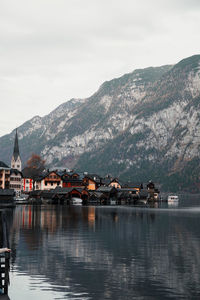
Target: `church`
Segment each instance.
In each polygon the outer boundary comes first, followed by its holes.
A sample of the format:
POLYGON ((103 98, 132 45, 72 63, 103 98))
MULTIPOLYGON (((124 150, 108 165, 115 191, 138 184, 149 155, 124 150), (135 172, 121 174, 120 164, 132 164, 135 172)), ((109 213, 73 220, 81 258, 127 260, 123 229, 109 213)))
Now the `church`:
POLYGON ((11 160, 10 179, 10 189, 14 189, 17 197, 21 195, 22 185, 22 171, 21 173, 22 164, 20 156, 18 140, 18 136, 17 129, 16 130, 14 146, 13 154, 11 160))

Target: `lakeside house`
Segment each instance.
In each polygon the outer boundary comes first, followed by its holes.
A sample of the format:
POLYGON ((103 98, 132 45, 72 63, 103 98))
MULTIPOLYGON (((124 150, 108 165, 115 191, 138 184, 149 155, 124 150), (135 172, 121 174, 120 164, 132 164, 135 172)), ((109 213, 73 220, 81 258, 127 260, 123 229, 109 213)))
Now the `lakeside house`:
POLYGON ((111 178, 109 185, 110 186, 117 188, 121 188, 122 186, 122 185, 119 180, 118 178, 112 178, 114 179, 111 178))
POLYGON ((95 174, 88 174, 86 171, 84 178, 83 177, 83 182, 87 188, 89 190, 93 191, 98 189, 98 187, 104 184, 103 181, 103 177, 102 179, 99 175, 95 174))
POLYGON ((37 180, 37 181, 39 185, 41 190, 47 190, 54 189, 58 186, 62 187, 63 185, 63 183, 61 175, 56 170, 54 171, 47 171, 47 173, 42 176, 40 180, 37 180))
POLYGON ((10 185, 10 169, 4 162, 0 161, 0 189, 9 189, 10 185))

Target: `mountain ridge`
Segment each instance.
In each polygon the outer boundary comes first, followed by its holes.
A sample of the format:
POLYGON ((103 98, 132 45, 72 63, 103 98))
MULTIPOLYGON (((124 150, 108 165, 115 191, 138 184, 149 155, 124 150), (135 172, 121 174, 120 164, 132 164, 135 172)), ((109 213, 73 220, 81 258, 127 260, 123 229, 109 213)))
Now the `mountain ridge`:
MULTIPOLYGON (((198 112, 200 96, 200 55, 195 55, 180 61, 174 65, 167 65, 135 70, 122 76, 103 83, 94 95, 84 99, 72 99, 60 105, 49 114, 43 117, 35 116, 18 128, 22 156, 24 163, 33 151, 45 157, 49 166, 60 166, 104 174, 110 173, 125 180, 146 181, 150 179, 161 182, 164 189, 187 190, 198 191, 199 171, 198 167, 200 156, 200 144, 198 132, 200 132, 200 117, 198 112)), ((10 134, 0 138, 1 159, 8 163, 14 137, 14 131, 10 134)))

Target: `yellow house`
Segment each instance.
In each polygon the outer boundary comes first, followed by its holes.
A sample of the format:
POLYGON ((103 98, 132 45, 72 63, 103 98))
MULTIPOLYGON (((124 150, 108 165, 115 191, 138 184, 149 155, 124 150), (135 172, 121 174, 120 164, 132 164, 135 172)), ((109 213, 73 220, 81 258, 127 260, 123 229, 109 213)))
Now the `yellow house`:
POLYGON ((85 176, 83 179, 83 182, 85 186, 86 186, 88 190, 96 190, 97 188, 97 182, 89 176, 85 176))
POLYGON ((118 179, 117 178, 113 178, 115 179, 112 179, 109 185, 110 186, 117 188, 121 188, 121 184, 120 184, 118 179))

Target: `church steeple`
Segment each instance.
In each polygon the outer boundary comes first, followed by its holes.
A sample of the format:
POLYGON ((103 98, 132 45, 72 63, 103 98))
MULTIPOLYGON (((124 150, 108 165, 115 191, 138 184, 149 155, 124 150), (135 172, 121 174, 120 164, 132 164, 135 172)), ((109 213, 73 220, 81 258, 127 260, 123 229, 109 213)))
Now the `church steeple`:
POLYGON ((15 139, 14 148, 13 155, 15 160, 17 160, 18 156, 20 156, 19 151, 18 139, 17 128, 16 130, 15 139))
POLYGON ((11 168, 16 169, 20 171, 21 171, 21 161, 19 149, 18 138, 17 128, 16 130, 15 139, 14 146, 13 155, 11 161, 11 168))

